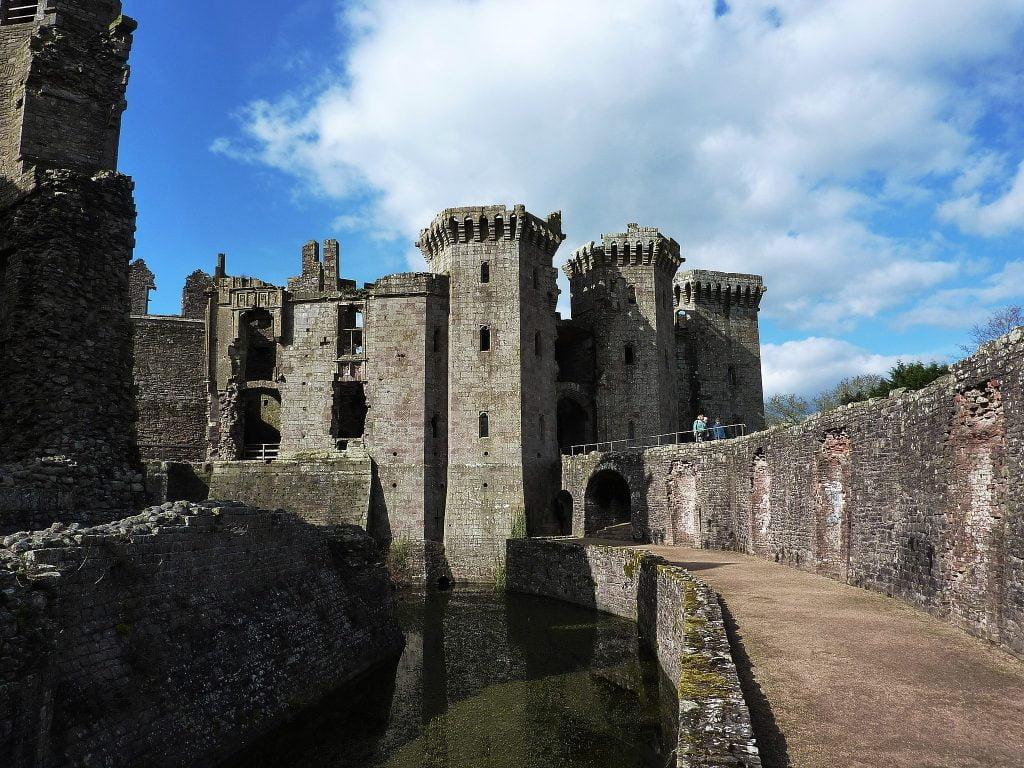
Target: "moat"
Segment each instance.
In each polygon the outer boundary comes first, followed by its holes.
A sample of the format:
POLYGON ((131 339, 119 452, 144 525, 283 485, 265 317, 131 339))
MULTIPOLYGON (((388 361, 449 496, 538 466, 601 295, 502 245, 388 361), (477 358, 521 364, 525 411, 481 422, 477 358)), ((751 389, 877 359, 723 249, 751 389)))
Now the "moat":
POLYGON ((332 694, 322 706, 307 712, 230 762, 226 768, 245 766, 324 768, 483 768, 503 766, 522 768, 661 768, 667 760, 663 744, 673 742, 674 697, 660 681, 658 665, 638 644, 636 624, 609 615, 544 598, 498 594, 490 590, 461 589, 448 592, 404 592, 398 597, 398 613, 407 643, 400 659, 347 688, 332 694))

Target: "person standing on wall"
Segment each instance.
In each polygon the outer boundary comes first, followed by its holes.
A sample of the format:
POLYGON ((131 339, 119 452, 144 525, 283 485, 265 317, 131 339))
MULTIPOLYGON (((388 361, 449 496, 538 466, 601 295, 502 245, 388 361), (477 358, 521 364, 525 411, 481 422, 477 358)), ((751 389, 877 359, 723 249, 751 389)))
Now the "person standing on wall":
POLYGON ((716 440, 725 439, 726 437, 726 432, 724 426, 721 425, 720 419, 716 418, 711 431, 712 433, 712 439, 716 440))
POLYGON ((693 424, 693 431, 696 443, 703 442, 705 438, 707 427, 706 418, 703 414, 699 414, 693 424))

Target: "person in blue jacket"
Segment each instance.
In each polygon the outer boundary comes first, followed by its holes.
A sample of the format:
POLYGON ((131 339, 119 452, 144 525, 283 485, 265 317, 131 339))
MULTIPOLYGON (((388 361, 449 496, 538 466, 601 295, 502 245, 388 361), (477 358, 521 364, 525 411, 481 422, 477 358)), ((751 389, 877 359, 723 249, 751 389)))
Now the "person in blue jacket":
POLYGON ((726 436, 726 432, 724 426, 721 425, 720 419, 716 418, 714 424, 712 428, 712 439, 718 440, 719 439, 724 439, 726 436))

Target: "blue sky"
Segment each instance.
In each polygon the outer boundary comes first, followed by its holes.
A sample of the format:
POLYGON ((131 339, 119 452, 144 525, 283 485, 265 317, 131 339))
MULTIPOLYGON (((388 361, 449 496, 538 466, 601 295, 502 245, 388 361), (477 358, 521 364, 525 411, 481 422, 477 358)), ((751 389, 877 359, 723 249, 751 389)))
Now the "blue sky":
POLYGON ((812 393, 850 374, 884 371, 898 359, 953 359, 970 326, 1004 305, 1024 302, 1024 0, 791 0, 771 3, 712 0, 638 0, 626 5, 579 0, 403 0, 187 3, 124 2, 125 13, 138 19, 120 168, 135 178, 139 220, 137 252, 157 274, 151 312, 175 313, 184 276, 198 267, 211 271, 217 251, 227 252, 229 271, 281 283, 297 271, 302 242, 336 236, 341 241, 343 274, 360 282, 423 266, 411 242, 437 211, 451 205, 522 202, 537 215, 560 208, 568 239, 555 260, 563 261, 574 247, 633 221, 657 226, 680 242, 689 267, 761 273, 768 287, 761 313, 765 390, 812 393))

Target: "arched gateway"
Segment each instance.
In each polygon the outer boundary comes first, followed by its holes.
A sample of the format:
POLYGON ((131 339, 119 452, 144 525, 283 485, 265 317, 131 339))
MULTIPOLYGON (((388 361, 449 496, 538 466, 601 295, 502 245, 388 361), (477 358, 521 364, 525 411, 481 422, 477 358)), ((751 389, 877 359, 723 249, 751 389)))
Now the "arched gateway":
POLYGON ((613 469, 603 469, 593 475, 587 484, 584 503, 585 518, 584 525, 585 535, 591 535, 608 527, 631 522, 631 494, 629 485, 623 476, 613 469))

